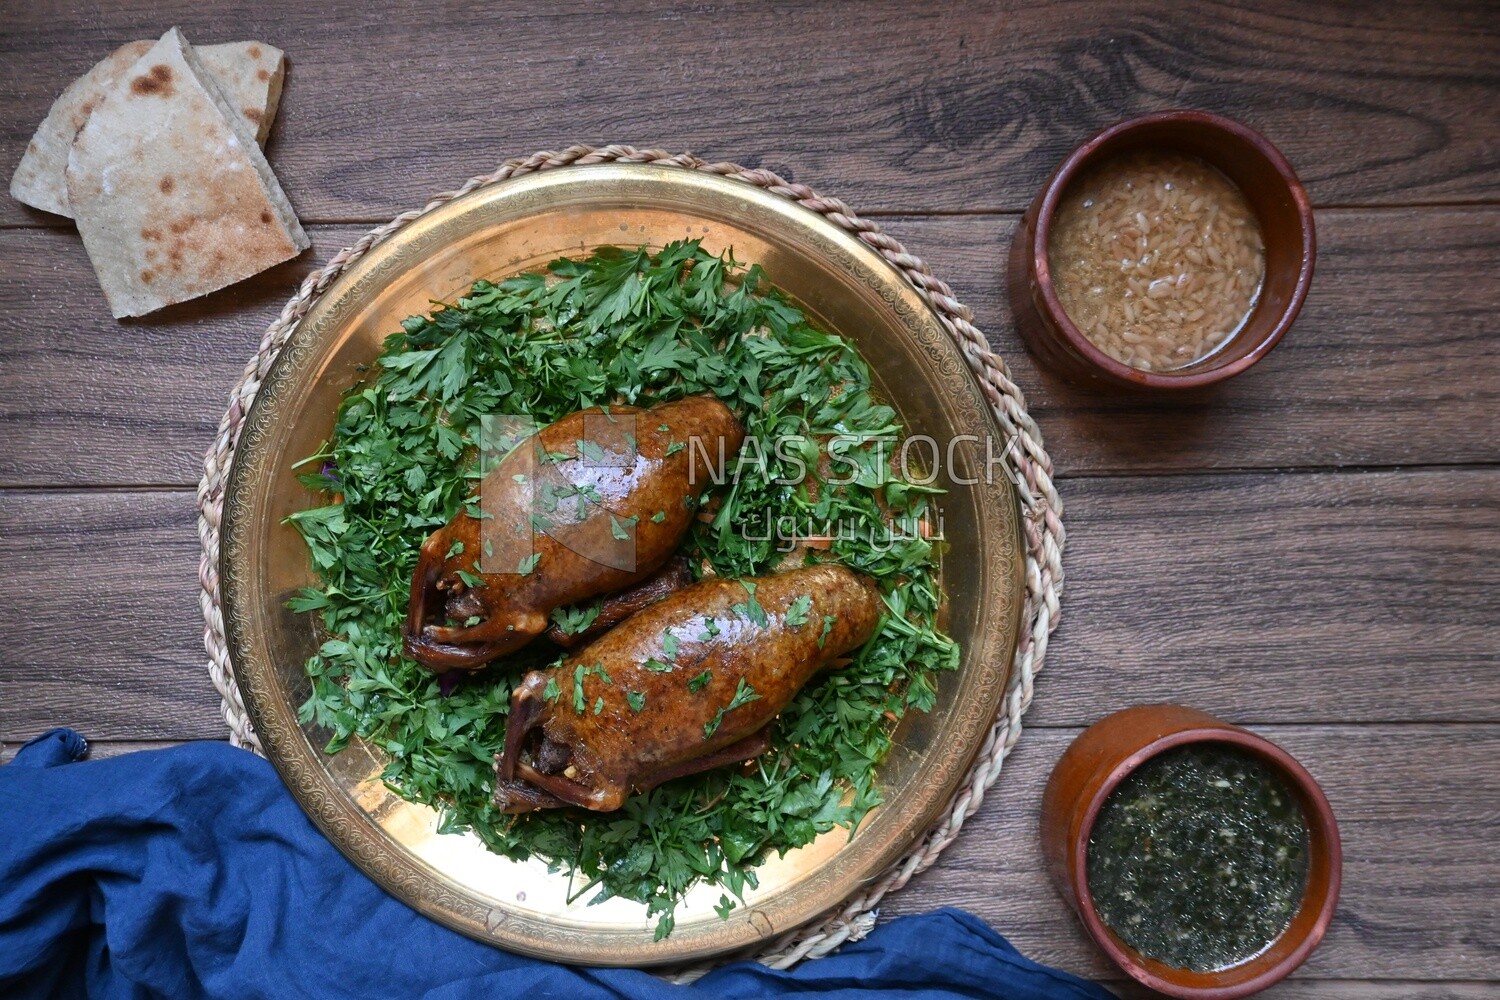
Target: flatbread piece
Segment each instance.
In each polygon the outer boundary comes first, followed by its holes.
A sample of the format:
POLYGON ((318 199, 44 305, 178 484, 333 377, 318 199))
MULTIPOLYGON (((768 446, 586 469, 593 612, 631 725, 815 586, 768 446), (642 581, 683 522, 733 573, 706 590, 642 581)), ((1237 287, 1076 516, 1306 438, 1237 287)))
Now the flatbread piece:
MULTIPOLYGON (((68 153, 74 138, 107 91, 139 59, 157 43, 153 39, 125 43, 75 81, 58 97, 29 143, 10 183, 11 196, 32 207, 71 218, 65 176, 68 153)), ((286 64, 283 51, 255 40, 197 47, 196 53, 231 107, 238 109, 255 127, 257 142, 264 143, 278 108, 286 64)))
POLYGON ((115 317, 142 315, 240 281, 300 253, 310 243, 257 144, 250 123, 227 103, 180 31, 174 27, 109 87, 73 142, 66 171, 69 199, 80 233, 115 317))

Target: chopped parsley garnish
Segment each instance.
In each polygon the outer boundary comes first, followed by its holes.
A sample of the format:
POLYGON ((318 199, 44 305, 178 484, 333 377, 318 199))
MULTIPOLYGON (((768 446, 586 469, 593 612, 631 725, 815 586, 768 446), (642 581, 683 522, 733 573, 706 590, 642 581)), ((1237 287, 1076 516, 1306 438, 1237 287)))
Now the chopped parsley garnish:
MULTIPOLYGON (((575 666, 573 678, 573 711, 577 714, 583 714, 587 707, 587 701, 584 690, 584 680, 590 675, 595 675, 605 684, 612 684, 612 680, 600 662, 591 666, 580 663, 575 666)), ((596 704, 594 715, 598 714, 602 705, 602 696, 596 704)))
POLYGON ((745 679, 741 678, 738 683, 732 699, 726 710, 732 710, 755 700, 759 700, 760 696, 745 679))
POLYGON ((799 627, 807 622, 811 605, 811 595, 801 595, 790 604, 784 616, 784 620, 786 624, 795 628, 799 627))
MULTIPOLYGON (((406 798, 438 809, 443 832, 471 831, 495 851, 516 858, 536 857, 598 884, 597 893, 644 903, 660 937, 670 933, 675 902, 694 884, 707 880, 735 899, 754 882, 753 866, 763 857, 801 846, 836 826, 853 827, 880 799, 873 766, 890 750, 891 719, 932 705, 938 672, 958 666, 958 647, 937 629, 936 543, 889 526, 927 517, 932 496, 903 483, 892 468, 890 440, 903 432, 894 412, 875 396, 868 367, 844 338, 817 329, 762 276, 687 240, 660 249, 611 249, 497 282, 479 281, 455 302, 407 320, 386 339, 378 364, 343 397, 329 441, 317 451, 322 504, 288 518, 305 540, 319 583, 291 597, 293 610, 317 613, 325 642, 306 664, 311 692, 300 718, 319 727, 330 753, 357 737, 390 752, 381 779, 406 798), (829 548, 815 554, 875 577, 887 606, 877 633, 842 670, 823 673, 800 691, 772 725, 772 749, 751 774, 730 767, 675 781, 631 798, 604 822, 565 809, 502 817, 492 804, 494 754, 503 747, 512 685, 530 669, 547 669, 556 653, 541 641, 499 661, 445 696, 437 677, 402 655, 400 634, 419 546, 461 510, 486 521, 486 531, 508 530, 482 509, 474 489, 482 474, 482 423, 492 413, 529 417, 540 427, 591 404, 651 405, 696 394, 714 395, 733 410, 765 457, 722 488, 700 480, 682 506, 714 515, 692 523, 683 552, 726 579, 771 573, 782 561, 774 526, 784 522, 811 536, 831 521, 842 527, 829 548), (807 441, 808 488, 784 486, 798 471, 771 443, 788 438, 807 441)), ((559 520, 596 513, 602 497, 588 481, 570 490, 542 483, 536 512, 559 520)), ((556 675, 543 696, 582 714, 590 708, 582 675, 556 675)), ((575 635, 593 622, 589 605, 564 610, 552 620, 575 635)), ((572 463, 570 449, 540 456, 554 463, 572 463)), ((567 464, 569 482, 588 474, 567 464)), ((674 456, 688 444, 667 441, 674 456)))
POLYGON ((567 607, 555 609, 551 614, 551 620, 565 635, 577 635, 586 631, 594 624, 602 610, 602 602, 595 601, 587 605, 567 607))
POLYGON ((689 681, 688 686, 690 692, 698 692, 712 680, 712 671, 705 669, 689 681))
POLYGON ((599 465, 603 463, 606 454, 603 447, 593 440, 579 439, 576 443, 579 457, 590 464, 599 465))
POLYGON ((761 698, 742 676, 738 682, 735 692, 729 704, 718 710, 714 718, 704 725, 704 739, 711 738, 718 729, 726 713, 761 698))
POLYGON ((584 692, 583 682, 587 672, 586 665, 579 664, 575 667, 573 683, 573 709, 576 714, 583 714, 587 704, 584 692))
POLYGON ((627 693, 627 701, 632 711, 638 713, 645 707, 646 701, 646 697, 644 693, 636 691, 631 691, 627 693))
POLYGON ((747 601, 731 605, 731 611, 738 616, 746 618, 761 627, 768 627, 769 619, 764 609, 757 600, 755 593, 757 586, 753 581, 739 581, 748 594, 747 601))

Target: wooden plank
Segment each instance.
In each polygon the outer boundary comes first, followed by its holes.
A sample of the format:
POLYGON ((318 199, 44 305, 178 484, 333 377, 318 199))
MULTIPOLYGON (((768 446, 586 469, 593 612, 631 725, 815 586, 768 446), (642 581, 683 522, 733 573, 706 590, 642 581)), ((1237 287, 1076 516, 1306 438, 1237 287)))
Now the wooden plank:
MULTIPOLYGON (((1322 782, 1340 820, 1346 860, 1340 907, 1323 946, 1294 978, 1264 995, 1279 1000, 1368 1000, 1396 996, 1414 1000, 1474 1000, 1495 995, 1495 982, 1431 982, 1435 978, 1479 980, 1500 976, 1500 917, 1490 902, 1500 890, 1500 867, 1491 848, 1499 830, 1500 777, 1494 768, 1474 768, 1473 762, 1500 753, 1500 726, 1448 725, 1391 727, 1270 727, 1259 730, 1298 756, 1322 782)), ((995 788, 936 866, 881 903, 884 920, 951 904, 978 914, 1031 957, 1107 983, 1122 998, 1155 996, 1125 983, 1094 948, 1042 872, 1035 824, 1042 790, 1051 767, 1080 729, 1037 729, 1026 733, 995 788)), ((94 742, 93 756, 101 757, 166 744, 94 742)))
POLYGON ((1092 479, 1067 484, 1065 522, 1068 530, 1062 624, 1051 647, 1033 721, 1050 724, 1087 723, 1122 703, 1177 700, 1244 722, 1500 720, 1500 493, 1500 469, 1391 473, 1092 479))
POLYGON ((314 228, 314 249, 298 258, 216 294, 155 313, 149 320, 116 322, 110 316, 80 241, 73 233, 59 230, 0 231, 0 256, 11 265, 0 272, 0 310, 11 320, 14 334, 0 339, 0 483, 7 485, 191 485, 201 476, 203 458, 227 405, 231 389, 256 351, 261 335, 306 274, 368 229, 314 228))
POLYGON ((30 623, 15 630, 0 652, 0 741, 24 741, 53 726, 67 725, 91 739, 170 740, 223 737, 218 695, 208 679, 197 583, 198 548, 194 497, 188 493, 98 492, 70 494, 8 493, 0 508, 0 604, 13 621, 30 623))
MULTIPOLYGON (((634 142, 771 167, 869 210, 1018 210, 1067 151, 1091 131, 1129 115, 1174 106, 1206 107, 1246 120, 1282 146, 1321 204, 1494 199, 1498 194, 1495 39, 1500 19, 1487 0, 1433 0, 1372 8, 1355 0, 1327 3, 1212 4, 1079 0, 1033 5, 911 4, 734 3, 701 10, 654 2, 544 8, 471 6, 459 17, 434 0, 379 11, 351 0, 311 6, 237 1, 211 9, 181 0, 151 6, 35 4, 10 9, 0 48, 0 161, 10 170, 55 95, 114 45, 179 24, 195 42, 252 36, 287 49, 291 67, 270 158, 305 221, 382 220, 506 158, 576 142, 634 142)), ((0 204, 0 224, 59 223, 7 200, 0 204)))
MULTIPOLYGON (((1263 475, 1091 479, 1070 483, 1063 625, 1053 640, 1029 722, 1054 726, 1087 724, 1113 708, 1136 701, 1181 700, 1240 722, 1500 721, 1500 510, 1500 469, 1361 474, 1263 475)), ((217 696, 207 680, 198 607, 194 497, 188 492, 18 492, 0 493, 0 608, 20 624, 0 653, 0 739, 17 740, 62 723, 103 739, 211 738, 221 735, 217 696)))
MULTIPOLYGON (((1344 883, 1338 910, 1322 946, 1297 975, 1301 978, 1431 980, 1500 979, 1500 861, 1493 848, 1500 831, 1500 770, 1475 764, 1500 754, 1500 726, 1421 725, 1393 727, 1276 727, 1260 730, 1298 757, 1321 782, 1340 822, 1345 858, 1344 883)), ((1035 824, 1042 791, 1050 769, 1074 735, 1074 730, 1039 730, 1025 734, 987 801, 935 867, 881 904, 885 916, 922 912, 942 904, 963 907, 982 916, 1031 957, 1093 978, 1115 975, 1044 876, 1035 824)), ((1344 993, 1353 996, 1408 996, 1399 986, 1384 991, 1344 993)), ((1295 984, 1266 996, 1313 996, 1295 984)), ((1471 996, 1436 988, 1431 996, 1471 996)))
MULTIPOLYGON (((996 216, 895 218, 886 227, 950 281, 1014 372, 1045 435, 1060 474, 1337 465, 1449 464, 1500 461, 1500 352, 1494 348, 1500 304, 1500 209, 1323 211, 1319 273, 1305 312, 1285 342, 1255 369, 1214 392, 1163 401, 1120 400, 1068 387, 1035 367, 1013 333, 1002 274, 1015 220, 996 216)), ((314 252, 243 285, 141 322, 118 324, 108 317, 77 239, 57 231, 0 231, 0 255, 14 265, 0 274, 0 305, 18 334, 0 340, 0 485, 194 484, 231 388, 263 331, 304 273, 364 232, 360 227, 316 227, 314 252)))

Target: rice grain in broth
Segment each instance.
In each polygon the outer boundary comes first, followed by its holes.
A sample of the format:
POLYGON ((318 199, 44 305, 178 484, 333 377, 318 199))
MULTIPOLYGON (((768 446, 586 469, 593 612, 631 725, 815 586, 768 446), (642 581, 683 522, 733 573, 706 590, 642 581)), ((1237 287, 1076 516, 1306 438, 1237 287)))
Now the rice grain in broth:
POLYGON ((1055 289, 1068 316, 1090 341, 1118 361, 1148 371, 1172 371, 1197 363, 1221 348, 1244 323, 1257 301, 1264 274, 1264 247, 1258 224, 1242 192, 1226 176, 1199 158, 1171 152, 1137 151, 1109 159, 1074 181, 1065 193, 1054 220, 1049 245, 1049 262, 1055 289))

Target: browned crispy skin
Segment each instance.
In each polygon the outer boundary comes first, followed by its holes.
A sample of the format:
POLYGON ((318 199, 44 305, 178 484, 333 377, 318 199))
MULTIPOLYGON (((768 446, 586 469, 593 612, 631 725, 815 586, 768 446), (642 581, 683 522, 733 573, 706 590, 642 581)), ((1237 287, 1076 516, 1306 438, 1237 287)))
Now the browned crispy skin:
POLYGON ((693 582, 691 566, 686 558, 678 556, 672 558, 652 576, 629 588, 600 598, 600 612, 588 627, 578 633, 567 633, 554 623, 544 633, 547 639, 561 648, 571 650, 587 644, 640 610, 693 582))
POLYGON ((515 813, 572 804, 599 811, 616 810, 633 791, 645 791, 669 779, 753 757, 767 750, 769 724, 821 668, 868 641, 877 627, 883 605, 872 579, 830 563, 746 581, 713 578, 691 585, 642 610, 554 668, 530 672, 513 692, 505 751, 497 757, 496 801, 503 811, 515 813), (729 710, 742 681, 757 697, 729 710), (806 621, 788 623, 788 612, 805 596, 806 621), (764 618, 756 615, 748 582, 764 618), (689 684, 708 672, 695 691, 689 684))
POLYGON ((712 397, 695 396, 645 409, 620 406, 579 411, 562 418, 521 443, 486 476, 477 493, 482 518, 463 511, 424 542, 412 583, 409 613, 403 632, 405 653, 435 672, 476 668, 495 658, 519 649, 544 632, 552 609, 631 586, 653 575, 679 546, 695 515, 693 500, 717 477, 742 444, 743 430, 729 409, 712 397))

